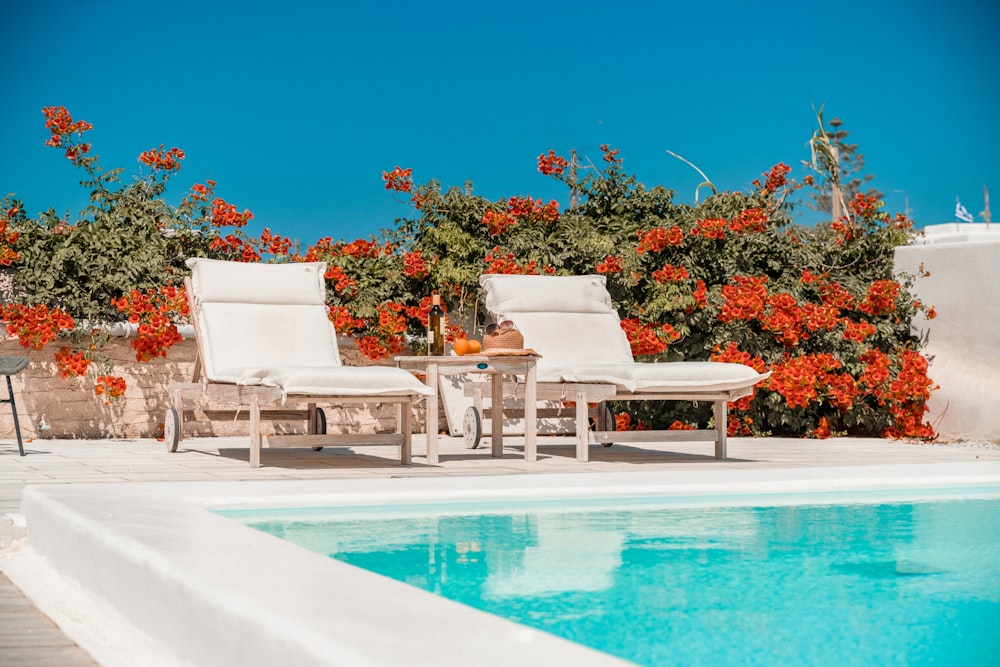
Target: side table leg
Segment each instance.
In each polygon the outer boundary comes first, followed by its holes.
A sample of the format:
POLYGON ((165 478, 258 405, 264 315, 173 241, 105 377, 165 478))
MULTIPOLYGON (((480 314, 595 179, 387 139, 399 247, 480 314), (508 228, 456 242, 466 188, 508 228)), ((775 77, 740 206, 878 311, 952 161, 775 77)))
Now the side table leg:
POLYGON ((491 432, 492 436, 491 449, 492 458, 502 458, 503 454, 503 377, 501 373, 497 372, 492 374, 491 413, 491 432))
POLYGON ((437 363, 429 362, 427 366, 426 383, 433 391, 433 395, 426 397, 426 459, 428 464, 435 465, 439 463, 438 443, 439 397, 439 368, 437 363))
POLYGON ((524 456, 526 462, 537 462, 537 391, 536 368, 534 363, 530 363, 525 373, 524 422, 525 433, 524 438, 524 456))

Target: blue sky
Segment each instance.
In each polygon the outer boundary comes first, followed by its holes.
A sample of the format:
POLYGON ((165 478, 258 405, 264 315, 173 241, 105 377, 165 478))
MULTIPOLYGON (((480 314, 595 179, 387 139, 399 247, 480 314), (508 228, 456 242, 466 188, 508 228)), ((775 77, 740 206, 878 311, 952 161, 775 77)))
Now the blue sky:
POLYGON ((96 127, 89 137, 105 168, 126 166, 126 179, 138 172, 137 154, 161 144, 183 148, 188 155, 167 196, 176 202, 193 183, 215 179, 219 197, 255 213, 254 232, 267 227, 308 244, 323 236, 348 239, 369 236, 411 212, 383 189, 381 170, 410 166, 417 183, 434 178, 449 186, 473 180, 476 192, 492 199, 527 194, 568 203, 564 188, 536 172, 535 156, 550 149, 599 161, 601 143, 619 148, 627 169, 645 183, 677 189, 677 202, 692 202, 699 175, 664 151, 672 150, 702 168, 720 189, 740 190, 778 161, 798 167, 816 124, 813 107, 842 118, 893 214, 908 204, 917 226, 953 221, 956 195, 979 220, 986 184, 1000 212, 1000 135, 995 130, 1000 100, 1000 3, 994 1, 852 0, 837 3, 783 2, 506 2, 379 3, 83 0, 5 0, 0 11, 5 34, 0 46, 4 90, 0 113, 0 193, 16 192, 31 213, 51 207, 74 216, 87 202, 78 175, 59 151, 47 147, 41 107, 60 104, 96 127))

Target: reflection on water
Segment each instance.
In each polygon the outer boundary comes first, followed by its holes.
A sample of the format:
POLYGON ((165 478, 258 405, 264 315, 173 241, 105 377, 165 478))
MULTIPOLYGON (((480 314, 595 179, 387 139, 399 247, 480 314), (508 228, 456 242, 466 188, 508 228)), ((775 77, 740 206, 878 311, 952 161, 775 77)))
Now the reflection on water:
POLYGON ((919 664, 941 660, 949 664, 1000 664, 1000 559, 995 558, 1000 542, 999 501, 995 499, 915 503, 752 507, 674 507, 607 508, 455 514, 418 513, 318 523, 312 520, 260 521, 251 525, 332 557, 643 664, 919 664))

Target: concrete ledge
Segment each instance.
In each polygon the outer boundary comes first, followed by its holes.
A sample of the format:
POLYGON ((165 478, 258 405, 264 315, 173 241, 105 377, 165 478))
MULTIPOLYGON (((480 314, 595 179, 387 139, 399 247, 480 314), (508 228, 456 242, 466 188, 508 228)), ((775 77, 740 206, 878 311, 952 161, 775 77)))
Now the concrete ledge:
MULTIPOLYGON (((747 494, 839 492, 863 489, 895 489, 900 498, 921 495, 906 489, 1000 483, 1000 460, 969 463, 740 470, 736 469, 454 477, 213 483, 79 484, 26 487, 21 498, 31 548, 63 575, 110 604, 179 663, 222 665, 273 664, 318 665, 482 665, 543 664, 608 665, 624 663, 604 654, 458 604, 352 566, 315 554, 212 513, 211 508, 275 507, 434 503, 566 498, 633 497, 669 494, 689 501, 698 496, 727 496, 728 502, 745 503, 747 494)), ((73 637, 89 650, 87 637, 73 637)))
MULTIPOLYGON (((30 522, 29 539, 33 549, 67 577, 111 603, 128 620, 180 663, 242 666, 252 664, 333 665, 506 665, 520 663, 596 665, 626 664, 611 657, 313 553, 213 514, 193 499, 217 494, 196 484, 186 489, 184 485, 84 485, 26 488, 22 510, 30 522)), ((315 484, 278 482, 251 489, 226 488, 222 496, 256 497, 258 504, 296 488, 315 484)), ((318 498, 316 489, 305 497, 318 498)))

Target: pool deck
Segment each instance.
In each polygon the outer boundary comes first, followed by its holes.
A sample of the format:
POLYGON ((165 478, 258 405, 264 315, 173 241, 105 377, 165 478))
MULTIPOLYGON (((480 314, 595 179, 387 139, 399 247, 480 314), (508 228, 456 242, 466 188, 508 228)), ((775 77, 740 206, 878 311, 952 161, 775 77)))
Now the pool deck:
POLYGON ((272 480, 321 480, 456 477, 511 475, 590 473, 621 473, 658 471, 693 472, 692 477, 703 477, 715 470, 746 471, 748 475, 792 479, 798 474, 852 476, 863 478, 891 476, 894 468, 905 465, 910 471, 926 469, 928 476, 952 470, 995 476, 1000 470, 1000 445, 974 442, 933 445, 874 439, 837 438, 826 440, 730 438, 728 461, 714 461, 711 443, 672 443, 660 445, 592 447, 590 463, 575 462, 573 442, 568 438, 543 438, 537 463, 524 463, 518 438, 509 438, 503 460, 491 459, 488 446, 469 451, 458 438, 440 437, 441 463, 433 466, 425 464, 422 436, 415 436, 413 464, 400 467, 393 447, 338 448, 315 452, 309 449, 264 450, 261 469, 249 468, 245 438, 198 438, 182 442, 180 452, 167 453, 162 443, 151 439, 125 440, 37 440, 25 444, 28 455, 19 458, 15 444, 0 442, 0 573, 0 639, 0 664, 65 666, 129 664, 127 655, 116 661, 103 648, 98 662, 37 608, 19 589, 34 590, 31 571, 17 565, 26 559, 28 528, 20 514, 21 491, 27 486, 40 484, 245 481, 272 480))

